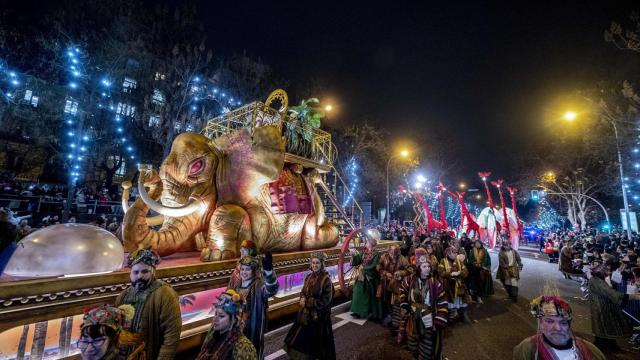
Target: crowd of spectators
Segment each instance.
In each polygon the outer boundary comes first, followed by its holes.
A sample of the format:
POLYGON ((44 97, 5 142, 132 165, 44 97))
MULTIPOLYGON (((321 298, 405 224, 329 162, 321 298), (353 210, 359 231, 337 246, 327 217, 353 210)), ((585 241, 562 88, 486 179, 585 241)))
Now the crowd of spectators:
POLYGON ((600 349, 615 348, 615 339, 626 334, 629 327, 633 327, 634 332, 630 340, 636 349, 640 349, 640 301, 629 299, 640 293, 640 235, 634 232, 630 240, 625 232, 618 228, 609 233, 604 233, 597 231, 565 231, 549 232, 542 235, 540 249, 549 254, 550 258, 557 259, 559 269, 565 278, 578 280, 585 299, 590 301, 592 312, 592 327, 596 336, 596 344, 600 349))

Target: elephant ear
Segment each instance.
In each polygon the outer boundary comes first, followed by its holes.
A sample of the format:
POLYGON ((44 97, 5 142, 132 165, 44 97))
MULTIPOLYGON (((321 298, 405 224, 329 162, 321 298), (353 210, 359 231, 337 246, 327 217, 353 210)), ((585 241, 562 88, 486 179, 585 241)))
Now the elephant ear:
POLYGON ((279 127, 272 125, 254 128, 252 135, 248 129, 244 129, 233 131, 211 141, 211 146, 221 153, 216 176, 216 184, 218 195, 218 203, 226 203, 231 202, 243 205, 259 196, 264 185, 276 181, 284 165, 284 142, 279 127))

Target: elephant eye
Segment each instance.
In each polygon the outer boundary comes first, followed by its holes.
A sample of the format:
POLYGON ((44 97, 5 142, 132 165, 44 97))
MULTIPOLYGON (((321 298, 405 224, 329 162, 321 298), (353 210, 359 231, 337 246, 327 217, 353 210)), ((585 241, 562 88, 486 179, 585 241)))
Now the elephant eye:
POLYGON ((189 176, 193 176, 198 174, 203 170, 204 166, 204 162, 201 158, 200 160, 198 160, 191 165, 189 171, 189 176))

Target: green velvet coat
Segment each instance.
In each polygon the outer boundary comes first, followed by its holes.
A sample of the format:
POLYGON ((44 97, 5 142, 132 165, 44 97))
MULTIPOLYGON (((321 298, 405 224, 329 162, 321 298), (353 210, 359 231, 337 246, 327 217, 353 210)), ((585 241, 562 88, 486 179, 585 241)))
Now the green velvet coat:
POLYGON ((362 265, 361 272, 356 280, 353 289, 353 294, 351 307, 350 311, 364 319, 370 315, 374 319, 382 319, 382 306, 381 299, 376 296, 377 289, 380 282, 380 276, 377 266, 380 259, 380 253, 374 250, 371 260, 367 263, 363 264, 363 254, 359 253, 352 256, 351 261, 351 266, 355 266, 362 265))
POLYGON ((477 251, 470 250, 467 258, 468 262, 469 275, 470 279, 469 284, 470 289, 476 294, 480 296, 485 296, 494 294, 493 281, 491 274, 491 259, 487 249, 483 247, 477 251), (476 252, 478 253, 476 257, 476 252))
POLYGON ((624 298, 624 294, 612 288, 603 280, 593 275, 589 281, 588 286, 589 290, 592 330, 595 336, 603 338, 614 338, 623 337, 629 330, 625 316, 622 312, 621 306, 624 298))

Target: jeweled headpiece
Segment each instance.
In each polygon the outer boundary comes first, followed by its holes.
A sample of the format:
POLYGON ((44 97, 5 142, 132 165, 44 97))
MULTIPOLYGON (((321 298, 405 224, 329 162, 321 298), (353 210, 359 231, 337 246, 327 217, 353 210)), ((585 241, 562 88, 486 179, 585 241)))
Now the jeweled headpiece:
POLYGON ((241 296, 237 292, 232 289, 228 289, 218 297, 218 301, 214 305, 217 309, 221 309, 230 315, 235 316, 240 315, 244 308, 241 296))
POLYGON ((544 316, 560 316, 568 320, 572 320, 572 311, 570 306, 565 300, 558 296, 546 295, 542 295, 535 299, 531 303, 531 307, 530 312, 537 318, 544 316))
POLYGON ((323 252, 314 252, 310 254, 310 258, 312 259, 315 258, 319 260, 323 263, 325 262, 327 258, 327 254, 323 252))
POLYGON ((132 320, 135 310, 132 305, 123 305, 120 307, 114 307, 107 304, 92 308, 86 310, 83 317, 83 322, 81 325, 81 329, 82 329, 88 326, 100 325, 112 328, 114 331, 119 332, 132 320))
POLYGON ((260 264, 260 260, 256 257, 249 255, 247 255, 240 260, 240 265, 249 266, 254 270, 258 268, 260 264))
POLYGON ((128 267, 131 267, 136 264, 141 262, 155 268, 160 262, 160 257, 158 253, 150 247, 139 249, 130 254, 128 258, 128 267))

